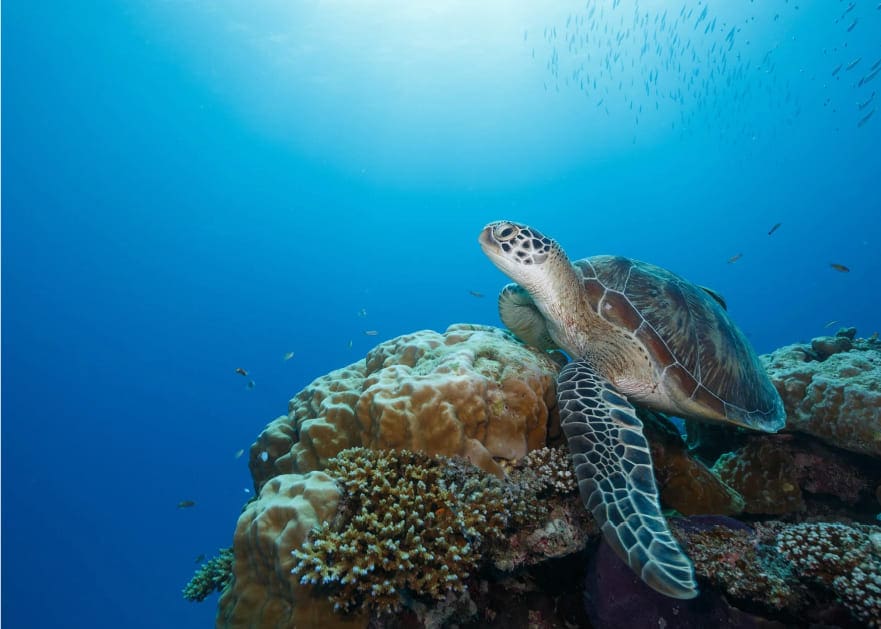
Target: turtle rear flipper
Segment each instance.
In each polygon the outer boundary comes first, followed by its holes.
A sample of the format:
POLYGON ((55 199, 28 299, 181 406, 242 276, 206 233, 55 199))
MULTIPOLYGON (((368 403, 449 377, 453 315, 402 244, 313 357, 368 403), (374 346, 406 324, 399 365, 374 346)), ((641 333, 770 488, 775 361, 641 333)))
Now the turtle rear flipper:
POLYGON ((648 444, 632 405, 584 359, 567 364, 558 375, 557 388, 561 425, 567 438, 582 499, 602 530, 605 540, 626 563, 652 588, 668 596, 681 599, 694 598, 698 593, 692 565, 671 534, 661 513, 648 444))

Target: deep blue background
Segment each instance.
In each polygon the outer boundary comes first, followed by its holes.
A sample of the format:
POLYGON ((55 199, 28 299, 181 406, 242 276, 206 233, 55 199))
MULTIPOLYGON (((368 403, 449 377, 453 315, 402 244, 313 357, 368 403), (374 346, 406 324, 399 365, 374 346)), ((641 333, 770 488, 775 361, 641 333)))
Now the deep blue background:
MULTIPOLYGON (((46 2, 4 1, 2 28, 2 613, 5 627, 199 627, 213 623, 214 600, 194 606, 179 596, 200 555, 228 545, 249 481, 245 458, 234 458, 310 379, 360 358, 376 342, 404 332, 465 322, 497 323, 494 293, 506 281, 482 255, 475 240, 484 223, 499 218, 521 219, 558 238, 574 257, 617 252, 664 265, 727 296, 731 312, 761 352, 824 333, 824 323, 836 319, 868 335, 878 328, 881 217, 881 113, 857 128, 858 108, 881 84, 855 85, 881 55, 881 11, 866 1, 842 19, 847 3, 721 3, 709 11, 739 28, 727 62, 700 97, 664 102, 637 126, 613 97, 611 114, 566 77, 581 62, 615 90, 596 53, 590 62, 544 33, 587 11, 583 3, 445 3, 440 7, 417 3, 277 2, 46 2), (249 368, 257 386, 250 391, 234 368, 249 368), (851 273, 834 272, 829 262, 848 264, 851 273), (193 509, 175 508, 184 498, 197 501, 193 509), (858 57, 853 70, 831 70, 858 57), (562 71, 548 67, 555 51, 562 71)), ((723 40, 725 32, 706 35, 702 25, 684 30, 671 52, 688 74, 687 36, 695 48, 723 40)), ((604 16, 614 34, 632 21, 632 1, 604 16)), ((664 2, 642 2, 642 11, 658 15, 664 2)))

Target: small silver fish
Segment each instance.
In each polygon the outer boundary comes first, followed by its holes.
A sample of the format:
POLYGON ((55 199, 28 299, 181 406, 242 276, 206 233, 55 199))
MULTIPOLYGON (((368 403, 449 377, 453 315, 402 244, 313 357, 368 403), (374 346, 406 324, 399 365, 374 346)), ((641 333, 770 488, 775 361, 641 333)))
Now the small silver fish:
POLYGON ((857 126, 858 128, 863 126, 871 119, 874 114, 876 110, 872 109, 870 112, 858 121, 857 126))
POLYGON ((376 330, 371 330, 365 330, 364 333, 367 336, 376 336, 380 333, 376 330))

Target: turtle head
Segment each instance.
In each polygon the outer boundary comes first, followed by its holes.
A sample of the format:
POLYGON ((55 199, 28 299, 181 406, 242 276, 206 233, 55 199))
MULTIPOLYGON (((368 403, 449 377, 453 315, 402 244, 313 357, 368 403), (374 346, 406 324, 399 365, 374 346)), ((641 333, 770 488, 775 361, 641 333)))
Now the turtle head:
POLYGON ((529 226, 511 221, 497 221, 486 225, 478 239, 484 252, 497 267, 509 277, 532 293, 541 287, 548 284, 549 276, 555 272, 561 262, 568 266, 566 255, 557 243, 529 226))

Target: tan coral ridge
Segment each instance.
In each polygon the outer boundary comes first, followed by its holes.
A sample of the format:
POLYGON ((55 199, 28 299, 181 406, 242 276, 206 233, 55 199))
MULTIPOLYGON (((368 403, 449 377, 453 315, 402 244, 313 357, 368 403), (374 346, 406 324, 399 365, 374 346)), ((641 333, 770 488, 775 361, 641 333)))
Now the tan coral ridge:
POLYGON ((325 627, 329 629, 346 629, 366 626, 366 619, 361 616, 342 616, 335 613, 327 600, 313 597, 310 589, 302 585, 289 573, 296 562, 291 554, 294 549, 300 548, 310 530, 317 525, 335 517, 341 492, 332 478, 323 472, 311 472, 304 475, 280 475, 267 482, 256 499, 247 504, 237 523, 233 544, 234 556, 232 581, 220 597, 216 627, 220 628, 253 629, 288 629, 292 627, 325 627))
POLYGON ((288 414, 269 423, 250 450, 250 466, 257 489, 273 475, 323 469, 331 458, 346 448, 362 446, 374 449, 408 449, 449 456, 463 456, 490 473, 502 475, 497 459, 514 460, 546 444, 549 430, 555 430, 556 418, 555 381, 558 366, 550 355, 527 347, 496 327, 457 323, 441 334, 427 329, 383 342, 370 351, 365 359, 316 379, 290 401, 288 414))
POLYGON ((821 337, 813 340, 810 347, 799 345, 786 346, 762 357, 772 381, 783 399, 787 414, 787 429, 810 434, 832 445, 851 451, 877 457, 881 456, 881 343, 871 339, 854 339, 855 329, 842 329, 835 337, 821 337))

